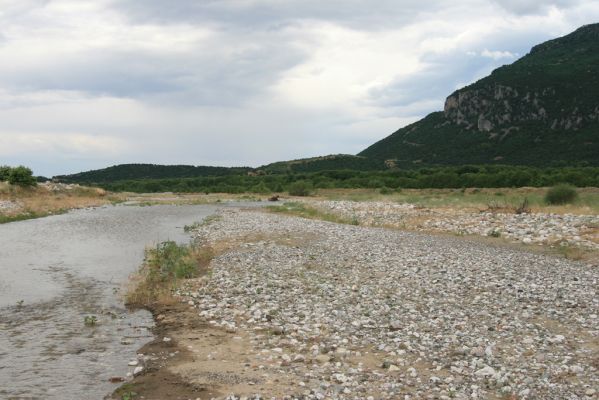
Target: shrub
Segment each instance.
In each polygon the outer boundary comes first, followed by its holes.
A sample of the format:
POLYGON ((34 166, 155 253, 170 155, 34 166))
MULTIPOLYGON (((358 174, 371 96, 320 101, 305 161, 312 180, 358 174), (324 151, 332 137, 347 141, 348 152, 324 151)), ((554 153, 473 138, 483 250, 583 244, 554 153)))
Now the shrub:
POLYGON ((8 166, 0 166, 0 181, 7 181, 9 178, 12 168, 8 166))
POLYGON ((289 187, 288 191, 289 195, 296 196, 308 196, 311 194, 313 187, 311 183, 307 181, 301 180, 302 181, 297 181, 291 184, 289 187))
POLYGON ((545 196, 545 200, 548 204, 555 205, 566 204, 574 202, 577 198, 578 194, 576 190, 573 186, 566 184, 560 184, 553 187, 548 190, 545 196))
POLYGON ((394 192, 393 191, 393 190, 385 186, 386 187, 382 187, 379 192, 383 195, 388 195, 394 192))
POLYGON ((9 183, 13 185, 24 186, 33 186, 37 185, 35 177, 33 177, 31 169, 23 166, 18 166, 20 167, 12 168, 10 171, 8 179, 9 183))

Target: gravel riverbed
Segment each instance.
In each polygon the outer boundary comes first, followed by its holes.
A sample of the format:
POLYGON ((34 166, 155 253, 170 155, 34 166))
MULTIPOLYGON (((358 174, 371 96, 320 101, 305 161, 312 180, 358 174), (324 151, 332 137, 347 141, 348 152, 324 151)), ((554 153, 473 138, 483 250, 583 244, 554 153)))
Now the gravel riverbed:
POLYGON ((526 244, 576 246, 593 250, 599 250, 599 215, 554 214, 546 213, 516 213, 481 211, 451 208, 424 208, 405 203, 303 200, 304 202, 323 211, 332 213, 348 218, 355 218, 360 224, 372 226, 390 226, 430 232, 444 232, 465 235, 494 236, 526 244))
MULTIPOLYGON (((239 361, 263 371, 263 380, 285 375, 287 398, 326 399, 596 399, 599 379, 599 271, 596 266, 453 238, 359 226, 344 225, 271 214, 261 211, 223 210, 220 217, 196 232, 198 242, 218 248, 225 241, 229 246, 212 261, 212 273, 192 290, 182 290, 183 300, 197 309, 198 318, 234 334, 249 335, 251 346, 249 359, 239 361)), ((249 382, 263 398, 272 398, 274 393, 259 393, 259 382, 249 382)))

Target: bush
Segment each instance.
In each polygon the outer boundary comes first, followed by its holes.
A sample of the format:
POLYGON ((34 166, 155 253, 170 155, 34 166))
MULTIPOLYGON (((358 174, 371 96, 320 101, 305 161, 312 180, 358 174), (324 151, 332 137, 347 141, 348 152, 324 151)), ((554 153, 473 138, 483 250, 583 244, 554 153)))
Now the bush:
POLYGON ((379 190, 380 194, 384 195, 388 195, 393 193, 393 190, 385 186, 379 190))
POLYGON ((0 182, 3 181, 7 181, 9 178, 12 168, 8 166, 0 166, 0 182))
POLYGON ((291 184, 289 187, 288 191, 289 195, 296 196, 308 196, 311 194, 313 187, 311 183, 307 181, 301 180, 303 181, 297 181, 291 184))
POLYGON ((35 186, 37 183, 35 177, 33 177, 31 169, 23 166, 19 166, 11 169, 8 178, 8 180, 11 185, 26 186, 35 186))
POLYGON ((578 194, 576 190, 573 186, 565 184, 561 184, 553 187, 549 189, 545 196, 545 200, 548 204, 555 205, 566 204, 574 202, 577 198, 578 194))

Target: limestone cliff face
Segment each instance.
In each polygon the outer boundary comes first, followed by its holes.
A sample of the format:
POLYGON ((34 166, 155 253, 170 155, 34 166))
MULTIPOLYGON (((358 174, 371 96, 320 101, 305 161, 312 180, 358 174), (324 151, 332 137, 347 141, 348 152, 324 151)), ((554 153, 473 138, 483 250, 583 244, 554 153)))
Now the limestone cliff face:
POLYGON ((489 132, 508 133, 513 130, 518 130, 521 122, 531 122, 540 123, 549 129, 578 130, 588 123, 599 121, 599 99, 597 99, 598 105, 591 104, 584 107, 577 105, 567 109, 562 109, 550 114, 547 110, 547 104, 554 104, 557 93, 555 88, 549 87, 536 91, 519 90, 513 87, 496 84, 474 89, 457 91, 446 99, 444 109, 444 115, 450 121, 467 129, 476 129, 481 132, 489 132))

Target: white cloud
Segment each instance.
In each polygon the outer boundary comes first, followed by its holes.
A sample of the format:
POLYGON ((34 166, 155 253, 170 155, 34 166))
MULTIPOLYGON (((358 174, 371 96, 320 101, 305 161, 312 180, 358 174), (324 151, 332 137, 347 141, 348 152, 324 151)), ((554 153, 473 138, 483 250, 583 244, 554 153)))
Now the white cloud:
POLYGON ((509 51, 498 51, 500 50, 491 51, 487 49, 485 49, 481 52, 481 56, 484 57, 490 58, 494 60, 509 59, 515 59, 518 55, 509 51))

